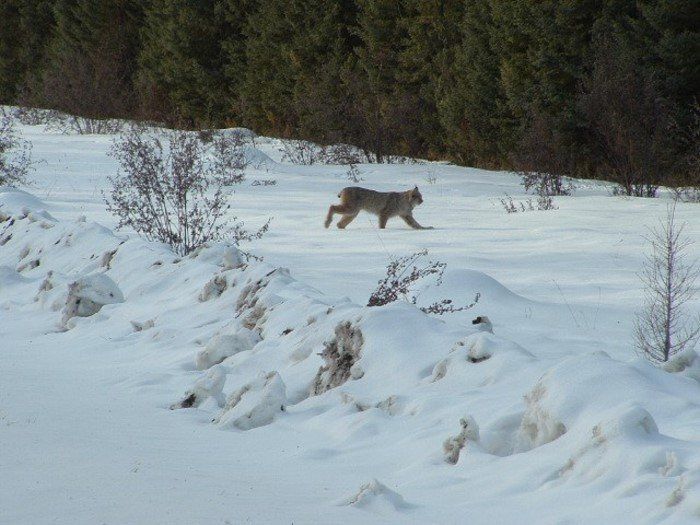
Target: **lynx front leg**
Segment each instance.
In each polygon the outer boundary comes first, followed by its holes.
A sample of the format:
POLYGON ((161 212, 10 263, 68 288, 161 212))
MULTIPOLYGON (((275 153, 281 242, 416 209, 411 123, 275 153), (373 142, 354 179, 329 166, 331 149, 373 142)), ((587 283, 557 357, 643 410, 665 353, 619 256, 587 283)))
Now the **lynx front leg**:
POLYGON ((334 214, 339 213, 343 213, 347 210, 341 205, 331 205, 329 208, 324 224, 325 228, 329 227, 333 219, 334 214))
POLYGON ((402 215, 401 218, 410 226, 415 229, 433 229, 433 227, 425 227, 419 224, 413 217, 413 216, 409 214, 410 215, 402 215))
POLYGON ((348 225, 356 218, 357 214, 357 213, 354 214, 344 215, 341 219, 337 224, 337 228, 343 229, 348 225))

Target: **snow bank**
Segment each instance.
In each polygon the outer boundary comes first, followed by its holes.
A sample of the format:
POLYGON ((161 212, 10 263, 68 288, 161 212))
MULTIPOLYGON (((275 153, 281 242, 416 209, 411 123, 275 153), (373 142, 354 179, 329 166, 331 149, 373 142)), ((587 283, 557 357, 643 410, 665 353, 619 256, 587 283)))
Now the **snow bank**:
POLYGON ((287 401, 285 384, 277 372, 271 372, 266 374, 262 374, 255 380, 241 387, 230 395, 222 412, 215 422, 224 427, 235 427, 241 430, 248 430, 270 424, 284 409, 287 401))
POLYGON ((400 494, 390 489, 376 479, 374 479, 362 485, 356 493, 340 501, 339 504, 344 505, 351 506, 382 515, 393 514, 397 511, 402 511, 411 507, 400 494))
POLYGON ((251 331, 244 328, 238 332, 233 334, 218 334, 212 337, 204 349, 198 352, 195 359, 195 364, 198 370, 204 370, 223 361, 227 358, 241 352, 250 351, 260 338, 251 331))
POLYGON ((222 390, 226 380, 226 376, 224 367, 216 366, 211 368, 203 374, 185 394, 181 401, 171 406, 170 409, 187 408, 195 408, 199 406, 207 399, 213 398, 219 406, 223 406, 224 400, 222 390))
MULTIPOLYGON (((88 317, 93 315, 106 305, 124 302, 124 297, 121 291, 113 280, 103 273, 97 273, 82 277, 71 283, 68 288, 68 295, 63 312, 62 325, 68 326, 68 321, 75 317, 88 317)), ((41 285, 44 290, 46 285, 41 285)))
MULTIPOLYGON (((693 377, 697 356, 680 357, 671 374, 639 360, 620 361, 603 352, 585 352, 564 358, 525 347, 500 335, 513 312, 522 312, 533 304, 481 272, 457 272, 435 290, 426 289, 420 299, 443 298, 449 283, 452 299, 482 294, 477 314, 497 321, 495 334, 470 321, 432 318, 404 301, 372 309, 328 296, 296 280, 289 271, 263 262, 244 262, 236 248, 225 244, 207 246, 181 259, 164 246, 118 235, 89 221, 59 221, 40 213, 44 203, 7 190, 0 197, 5 218, 0 225, 0 284, 4 309, 19 306, 56 321, 56 304, 77 316, 105 309, 66 333, 52 334, 58 345, 82 336, 91 341, 108 338, 118 350, 157 368, 164 379, 151 386, 164 402, 158 406, 195 409, 172 416, 186 418, 194 414, 224 430, 253 431, 274 437, 281 427, 324 445, 331 463, 335 454, 374 454, 383 474, 400 476, 407 484, 418 483, 460 492, 464 481, 478 476, 479 484, 497 502, 504 492, 526 498, 537 492, 538 501, 554 501, 566 491, 588 489, 598 496, 605 493, 619 501, 627 494, 644 515, 689 517, 699 511, 700 463, 697 427, 672 425, 674 414, 683 413, 689 422, 700 415, 697 405, 700 383, 693 377), (17 269, 28 260, 40 260, 38 266, 17 269)), ((347 499, 345 505, 391 514, 406 508, 402 497, 374 480, 347 499)))

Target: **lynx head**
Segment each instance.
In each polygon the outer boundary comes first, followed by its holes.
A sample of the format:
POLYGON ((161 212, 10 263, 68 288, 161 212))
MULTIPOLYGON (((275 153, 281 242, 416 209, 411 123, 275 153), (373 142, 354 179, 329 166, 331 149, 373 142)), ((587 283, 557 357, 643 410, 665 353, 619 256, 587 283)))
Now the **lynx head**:
POLYGON ((411 205, 413 207, 417 206, 423 203, 423 199, 421 194, 416 184, 415 188, 408 191, 408 198, 411 205))

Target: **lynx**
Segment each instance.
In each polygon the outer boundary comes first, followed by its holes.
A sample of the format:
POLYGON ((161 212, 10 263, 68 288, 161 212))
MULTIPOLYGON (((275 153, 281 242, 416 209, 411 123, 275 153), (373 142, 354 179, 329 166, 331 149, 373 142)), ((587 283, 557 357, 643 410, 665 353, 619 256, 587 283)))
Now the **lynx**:
POLYGON ((359 187, 346 187, 338 195, 341 201, 339 205, 331 205, 325 220, 325 228, 329 227, 335 213, 343 215, 337 224, 338 228, 343 229, 353 221, 360 211, 364 210, 379 217, 379 228, 384 229, 389 218, 397 216, 402 218, 408 225, 415 229, 432 229, 432 227, 421 226, 413 217, 412 212, 415 207, 424 201, 417 186, 410 190, 403 192, 380 192, 359 187))

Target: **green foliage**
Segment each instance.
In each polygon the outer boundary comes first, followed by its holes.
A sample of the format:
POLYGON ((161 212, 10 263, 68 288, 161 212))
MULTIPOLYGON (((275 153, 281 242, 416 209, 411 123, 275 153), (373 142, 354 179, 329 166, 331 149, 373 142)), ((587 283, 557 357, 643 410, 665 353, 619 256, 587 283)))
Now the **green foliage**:
MULTIPOLYGON (((685 159, 695 144, 674 138, 695 136, 693 110, 700 83, 700 4, 693 0, 403 0, 108 0, 5 0, 0 6, 0 71, 0 101, 41 104, 86 116, 129 116, 154 119, 183 127, 246 125, 260 132, 330 143, 344 142, 358 145, 374 160, 386 160, 393 154, 447 158, 463 163, 567 175, 610 176, 610 162, 603 158, 597 134, 606 123, 582 109, 604 49, 594 43, 613 38, 626 61, 613 64, 609 72, 618 81, 631 73, 644 81, 640 86, 653 86, 661 121, 673 123, 668 132, 656 125, 654 134, 667 133, 681 147, 671 153, 685 159)), ((613 119, 623 135, 645 136, 629 119, 613 119)), ((666 168, 653 170, 654 184, 667 177, 666 168)), ((628 96, 620 82, 610 96, 628 96)), ((624 108, 624 101, 610 100, 608 108, 624 108)))
POLYGON ((0 3, 0 18, 3 22, 0 26, 0 103, 9 104, 14 100, 17 94, 17 80, 21 75, 21 63, 19 58, 21 37, 20 25, 19 2, 15 0, 10 0, 0 3))
POLYGON ((42 71, 47 43, 54 25, 53 0, 36 0, 32 1, 12 0, 4 0, 0 5, 0 75, 0 103, 28 102, 28 88, 35 84, 42 71))
POLYGON ((134 93, 132 81, 135 70, 135 58, 140 45, 138 34, 142 16, 141 2, 137 0, 56 0, 53 7, 54 21, 53 31, 47 45, 44 67, 35 85, 30 86, 32 99, 38 103, 70 113, 92 118, 129 116, 134 111, 134 93))
POLYGON ((245 2, 221 2, 214 0, 152 0, 146 11, 141 35, 143 43, 138 59, 139 66, 137 84, 141 105, 145 113, 152 118, 186 126, 206 126, 227 121, 235 117, 237 109, 229 102, 236 92, 237 80, 242 74, 240 44, 242 40, 242 9, 245 2))

